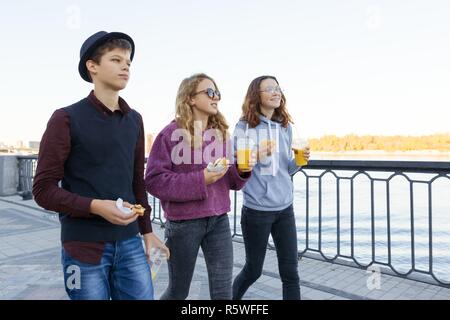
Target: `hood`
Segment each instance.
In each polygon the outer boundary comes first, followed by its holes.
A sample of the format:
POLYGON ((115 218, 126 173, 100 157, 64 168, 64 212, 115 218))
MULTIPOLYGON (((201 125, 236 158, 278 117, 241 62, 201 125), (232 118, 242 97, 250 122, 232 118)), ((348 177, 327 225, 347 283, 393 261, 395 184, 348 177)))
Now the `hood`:
POLYGON ((270 124, 270 126, 276 128, 279 123, 275 121, 270 120, 264 116, 263 115, 259 115, 259 117, 260 121, 268 125, 270 124))

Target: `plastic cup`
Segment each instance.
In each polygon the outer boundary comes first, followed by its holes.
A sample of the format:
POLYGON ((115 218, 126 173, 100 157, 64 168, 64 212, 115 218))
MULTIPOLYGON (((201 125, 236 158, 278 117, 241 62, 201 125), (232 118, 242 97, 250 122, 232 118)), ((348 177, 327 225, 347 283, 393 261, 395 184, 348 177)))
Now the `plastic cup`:
POLYGON ((306 166, 308 162, 304 155, 305 149, 310 146, 309 145, 308 140, 299 138, 294 140, 292 146, 293 151, 295 156, 295 161, 297 166, 306 166))
POLYGON ((153 254, 150 255, 150 259, 149 263, 150 267, 152 280, 154 280, 156 277, 158 273, 161 266, 166 258, 166 257, 161 251, 158 247, 157 249, 155 249, 153 254))
POLYGON ((251 157, 252 150, 252 146, 251 141, 249 138, 242 138, 237 140, 237 162, 238 168, 242 171, 250 171, 251 169, 250 165, 249 165, 251 157))

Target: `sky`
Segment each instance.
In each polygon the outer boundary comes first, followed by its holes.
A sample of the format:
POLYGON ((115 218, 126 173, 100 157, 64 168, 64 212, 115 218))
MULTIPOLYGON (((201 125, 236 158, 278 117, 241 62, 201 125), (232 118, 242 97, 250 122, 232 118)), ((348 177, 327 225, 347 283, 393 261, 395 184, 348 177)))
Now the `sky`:
POLYGON ((50 116, 57 109, 78 101, 89 94, 92 85, 82 80, 77 71, 80 47, 85 39, 99 30, 125 32, 135 40, 136 51, 131 68, 131 77, 127 87, 119 94, 143 116, 146 133, 157 133, 174 118, 176 92, 182 79, 198 72, 205 72, 216 80, 223 97, 219 107, 233 129, 240 115, 242 103, 249 84, 256 77, 267 74, 276 76, 286 96, 288 109, 294 119, 297 132, 304 137, 317 137, 327 134, 417 135, 450 132, 450 2, 445 0, 283 0, 273 1, 259 0, 113 1, 33 1, 19 0, 0 3, 1 74, 0 81, 0 142, 40 140, 50 116))

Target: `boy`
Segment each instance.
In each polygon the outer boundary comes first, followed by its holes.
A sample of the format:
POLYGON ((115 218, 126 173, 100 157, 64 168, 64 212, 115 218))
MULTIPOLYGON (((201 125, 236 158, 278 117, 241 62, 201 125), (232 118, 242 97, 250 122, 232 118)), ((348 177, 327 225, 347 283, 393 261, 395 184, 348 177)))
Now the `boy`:
POLYGON ((160 248, 168 255, 168 249, 152 232, 150 217, 151 208, 148 204, 143 178, 144 164, 144 129, 141 116, 119 96, 119 91, 125 88, 129 78, 129 68, 134 55, 134 41, 125 33, 99 31, 83 42, 80 52, 79 73, 83 79, 95 85, 89 96, 70 106, 56 110, 50 119, 42 139, 32 193, 37 203, 46 209, 58 212, 61 224, 62 260, 66 291, 71 299, 153 299, 153 289, 147 258, 152 247, 160 248), (118 209, 115 203, 118 198, 124 199, 124 206, 131 207, 130 203, 143 205, 146 209, 144 215, 138 218, 136 213, 127 215, 118 209), (144 252, 139 232, 143 235, 146 251, 144 252), (61 188, 57 186, 61 180, 61 188))

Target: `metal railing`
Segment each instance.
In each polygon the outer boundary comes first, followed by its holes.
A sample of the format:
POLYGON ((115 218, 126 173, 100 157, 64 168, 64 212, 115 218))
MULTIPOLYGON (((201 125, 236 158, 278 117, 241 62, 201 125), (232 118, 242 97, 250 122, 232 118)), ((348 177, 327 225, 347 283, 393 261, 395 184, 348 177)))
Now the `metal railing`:
MULTIPOLYGON (((328 262, 366 269, 372 266, 380 266, 382 272, 402 277, 450 287, 450 219, 445 219, 450 213, 450 162, 373 161, 327 160, 311 160, 307 167, 302 168, 293 178, 295 188, 294 200, 299 240, 299 257, 303 256, 328 262), (444 202, 435 210, 434 197, 438 197, 444 202), (399 198, 398 190, 403 188, 407 194, 399 198), (424 188, 421 196, 419 191, 420 187, 424 188), (435 220, 435 216, 439 216, 442 220, 435 220), (399 256, 403 257, 403 261, 398 261, 399 256), (399 246, 402 252, 398 253, 399 246)), ((19 157, 19 191, 31 190, 32 181, 36 166, 37 157, 19 157)), ((233 238, 242 242, 238 219, 240 212, 242 192, 231 192, 232 200, 231 221, 233 238)), ((152 206, 152 221, 163 226, 165 221, 159 200, 149 195, 149 202, 152 206)))
POLYGON ((296 206, 296 213, 302 216, 297 221, 303 224, 304 239, 299 240, 299 256, 306 256, 329 262, 348 265, 364 269, 374 266, 382 267, 384 272, 403 277, 450 287, 450 220, 447 224, 450 211, 450 162, 373 161, 338 161, 318 160, 312 162, 293 177, 294 185, 300 185, 304 192, 304 202, 296 206), (439 199, 439 207, 433 204, 434 199, 437 205, 439 199), (343 225, 346 219, 347 226, 343 225))

